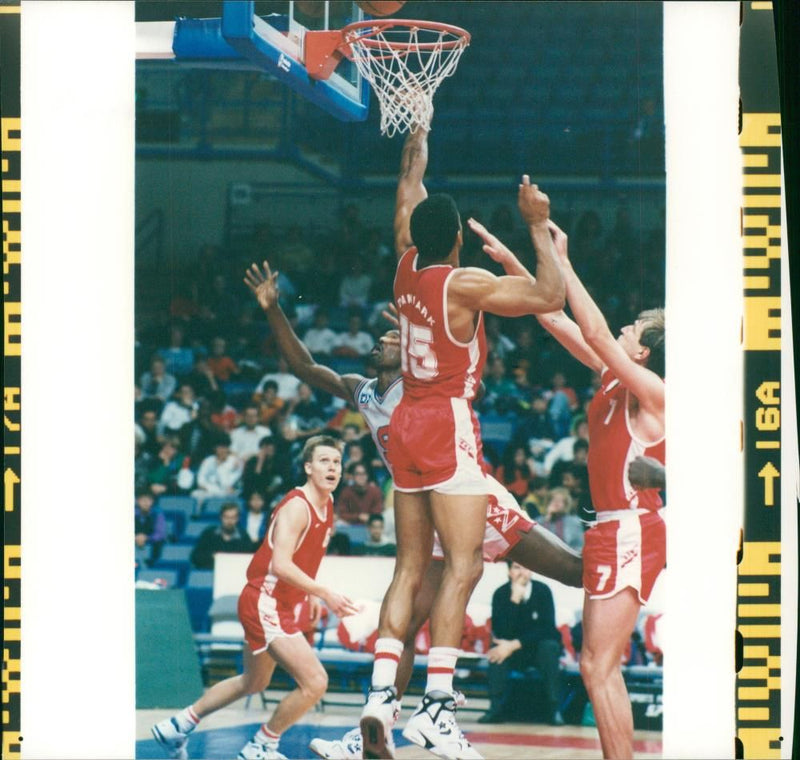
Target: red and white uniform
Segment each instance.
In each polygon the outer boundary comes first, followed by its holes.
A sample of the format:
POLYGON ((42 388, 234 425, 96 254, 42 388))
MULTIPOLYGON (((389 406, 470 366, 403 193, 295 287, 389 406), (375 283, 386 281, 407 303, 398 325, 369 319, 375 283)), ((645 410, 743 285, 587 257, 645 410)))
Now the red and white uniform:
POLYGON ((274 546, 273 539, 276 519, 281 509, 292 499, 301 498, 307 508, 308 524, 298 541, 292 559, 295 565, 312 578, 316 575, 330 539, 333 523, 333 500, 329 497, 322 517, 299 487, 289 491, 273 511, 266 536, 247 568, 247 584, 240 595, 238 605, 238 616, 245 630, 245 637, 254 654, 264 651, 275 638, 302 635, 297 623, 298 613, 307 596, 305 591, 280 579, 273 573, 272 564, 274 546))
POLYGON ((602 384, 589 405, 588 418, 590 445, 588 464, 590 491, 598 522, 586 532, 583 554, 584 562, 584 585, 591 598, 609 598, 630 585, 636 590, 642 603, 647 601, 657 577, 666 562, 665 525, 659 511, 663 505, 658 489, 636 490, 628 480, 628 466, 638 456, 648 456, 665 463, 665 437, 651 442, 640 440, 632 431, 629 414, 629 392, 606 367, 601 376, 602 384))
MULTIPOLYGON (((517 501, 509 491, 493 477, 486 474, 486 485, 489 496, 489 502, 483 547, 483 556, 486 561, 494 562, 503 560, 512 547, 520 541, 520 533, 538 527, 518 506, 517 501)), ((393 412, 403 397, 403 384, 400 378, 393 382, 381 396, 377 390, 377 378, 363 380, 356 388, 353 395, 357 407, 363 416, 375 442, 379 453, 389 472, 393 471, 388 455, 391 451, 389 425, 393 412)), ((433 558, 442 559, 444 555, 438 536, 434 534, 433 558)))
POLYGON ((447 312, 447 286, 456 269, 449 265, 433 265, 417 269, 417 250, 413 247, 403 254, 398 264, 394 285, 394 295, 400 323, 402 373, 404 390, 403 397, 391 419, 392 460, 395 486, 400 491, 438 490, 445 493, 477 494, 486 492, 483 457, 478 422, 471 404, 479 384, 486 356, 483 316, 479 311, 473 338, 466 343, 456 340, 449 328, 447 312))
MULTIPOLYGON (((504 561, 508 553, 521 539, 521 533, 526 533, 532 529, 543 530, 522 511, 513 495, 498 481, 487 474, 488 498, 487 518, 483 546, 483 559, 488 562, 504 561)), ((444 559, 444 554, 438 536, 434 533, 433 559, 444 559)))

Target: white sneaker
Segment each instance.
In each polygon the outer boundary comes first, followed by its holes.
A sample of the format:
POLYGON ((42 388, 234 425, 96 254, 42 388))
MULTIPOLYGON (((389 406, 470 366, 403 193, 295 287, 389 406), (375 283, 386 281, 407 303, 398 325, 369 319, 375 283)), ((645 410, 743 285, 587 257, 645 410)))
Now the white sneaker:
POLYGON ((240 752, 237 757, 237 760, 287 760, 286 756, 277 751, 277 747, 261 744, 253 741, 249 741, 240 752))
POLYGON ((178 760, 188 760, 188 751, 186 746, 188 742, 189 735, 179 729, 177 721, 174 717, 170 717, 163 720, 151 727, 151 732, 157 743, 167 752, 169 757, 178 760))
POLYGON ((392 736, 392 727, 396 722, 399 715, 399 703, 397 699, 397 691, 394 685, 380 689, 370 689, 362 714, 360 724, 363 746, 363 757, 369 760, 393 760, 395 747, 392 736))
POLYGON ((465 737, 458 726, 455 717, 456 702, 453 694, 441 691, 433 691, 425 694, 419 706, 409 720, 403 732, 403 736, 413 743, 430 751, 434 754, 447 760, 483 760, 481 756, 465 737))
POLYGON ((354 728, 346 733, 340 740, 329 741, 318 738, 313 739, 309 745, 309 749, 324 760, 363 760, 363 744, 360 728, 354 728))

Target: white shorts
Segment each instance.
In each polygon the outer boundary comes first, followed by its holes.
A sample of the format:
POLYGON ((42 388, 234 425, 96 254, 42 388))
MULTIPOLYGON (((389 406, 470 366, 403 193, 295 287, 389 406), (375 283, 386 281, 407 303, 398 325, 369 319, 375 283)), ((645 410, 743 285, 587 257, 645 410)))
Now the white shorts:
MULTIPOLYGON (((520 540, 520 532, 526 532, 536 525, 520 508, 516 500, 510 492, 491 476, 486 476, 489 500, 483 545, 483 556, 485 561, 494 562, 503 560, 507 554, 520 540)), ((443 559, 444 553, 438 536, 435 532, 432 558, 439 560, 443 559)))
POLYGON ((300 605, 292 606, 281 604, 273 597, 248 584, 241 593, 238 604, 238 615, 244 629, 246 640, 253 654, 258 654, 268 649, 274 639, 303 636, 297 624, 297 615, 300 605))

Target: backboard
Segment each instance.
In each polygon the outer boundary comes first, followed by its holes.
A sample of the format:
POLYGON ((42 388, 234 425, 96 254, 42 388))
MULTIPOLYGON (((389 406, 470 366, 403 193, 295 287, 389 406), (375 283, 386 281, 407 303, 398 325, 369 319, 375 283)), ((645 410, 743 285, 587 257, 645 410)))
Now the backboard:
POLYGON ((367 118, 369 103, 369 85, 364 82, 355 66, 348 60, 343 60, 327 80, 317 80, 310 77, 305 65, 304 41, 306 32, 339 29, 352 22, 362 20, 363 13, 356 3, 349 0, 317 0, 313 2, 296 2, 292 1, 259 3, 259 10, 269 11, 258 16, 254 0, 222 0, 221 15, 215 18, 196 18, 180 17, 167 21, 140 21, 136 23, 136 41, 137 61, 174 61, 176 65, 210 68, 239 68, 262 71, 283 82, 304 97, 342 121, 362 121, 367 118))

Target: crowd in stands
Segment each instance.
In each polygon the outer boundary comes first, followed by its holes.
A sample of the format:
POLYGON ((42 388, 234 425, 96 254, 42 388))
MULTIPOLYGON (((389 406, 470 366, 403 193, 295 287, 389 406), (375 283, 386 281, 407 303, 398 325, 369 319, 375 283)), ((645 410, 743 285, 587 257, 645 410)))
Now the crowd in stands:
MULTIPOLYGON (((292 375, 277 351, 264 316, 241 282, 246 266, 267 259, 279 275, 281 302, 294 327, 318 361, 342 372, 370 373, 365 360, 376 339, 389 326, 380 315, 391 293, 395 259, 388 244, 392 232, 362 225, 357 204, 345 205, 338 228, 322 238, 291 226, 281 236, 267 223, 255 228, 252 238, 224 251, 218 246, 204 246, 190 269, 175 271, 165 285, 162 277, 153 309, 136 308, 136 449, 135 472, 137 556, 145 566, 158 561, 160 548, 171 539, 159 514, 160 496, 192 495, 199 513, 207 520, 206 504, 236 506, 220 515, 218 524, 208 526, 216 541, 251 552, 262 537, 272 508, 301 478, 296 456, 308 437, 327 430, 344 440, 344 477, 335 497, 337 532, 329 552, 392 554, 394 535, 392 482, 354 405, 312 389, 292 375)), ((569 358, 531 318, 508 320, 486 315, 486 329, 490 352, 484 375, 485 394, 475 406, 482 423, 485 456, 494 473, 529 514, 576 549, 583 547, 583 519, 591 514, 586 463, 590 448, 584 410, 600 380, 569 358)), ((604 233, 598 213, 586 211, 571 224, 570 256, 615 330, 633 319, 641 309, 664 303, 664 229, 637 230, 624 203, 611 230, 604 233)), ((488 226, 528 261, 534 261, 530 243, 504 205, 493 212, 488 226)), ((462 263, 494 268, 473 234, 466 229, 462 263)), ((192 566, 208 568, 210 559, 198 540, 192 566)), ((210 532, 203 546, 212 545, 210 532)))

